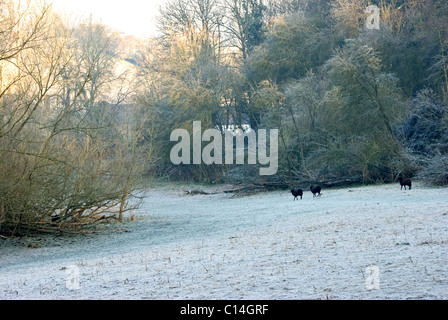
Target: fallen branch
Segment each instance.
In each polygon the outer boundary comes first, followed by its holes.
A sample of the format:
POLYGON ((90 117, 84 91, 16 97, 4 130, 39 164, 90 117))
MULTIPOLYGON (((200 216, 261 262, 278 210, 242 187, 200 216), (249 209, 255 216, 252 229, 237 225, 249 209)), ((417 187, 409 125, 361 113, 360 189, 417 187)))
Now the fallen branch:
POLYGON ((217 192, 206 192, 202 190, 199 190, 196 189, 192 190, 184 190, 184 192, 188 195, 208 195, 217 194, 217 192))
POLYGON ((268 191, 278 189, 282 189, 289 188, 288 184, 275 182, 276 183, 270 183, 256 184, 246 185, 242 187, 234 189, 226 190, 222 191, 225 193, 236 193, 236 194, 244 192, 247 193, 259 192, 264 191, 268 191))

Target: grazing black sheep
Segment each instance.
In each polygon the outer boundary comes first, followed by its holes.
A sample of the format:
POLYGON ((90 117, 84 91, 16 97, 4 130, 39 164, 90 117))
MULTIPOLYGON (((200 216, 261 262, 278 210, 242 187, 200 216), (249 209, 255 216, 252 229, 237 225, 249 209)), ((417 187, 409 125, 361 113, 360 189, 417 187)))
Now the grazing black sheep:
POLYGON ((398 178, 399 181, 401 186, 401 191, 404 185, 404 187, 406 191, 406 186, 410 187, 409 188, 410 191, 411 189, 412 184, 411 179, 404 179, 401 177, 398 178))
POLYGON ((313 187, 315 186, 310 186, 310 189, 313 194, 313 198, 317 196, 320 196, 321 194, 321 187, 319 186, 313 187))
POLYGON ((303 191, 302 189, 296 189, 298 190, 291 189, 291 192, 294 197, 294 202, 299 195, 301 200, 302 199, 303 191))

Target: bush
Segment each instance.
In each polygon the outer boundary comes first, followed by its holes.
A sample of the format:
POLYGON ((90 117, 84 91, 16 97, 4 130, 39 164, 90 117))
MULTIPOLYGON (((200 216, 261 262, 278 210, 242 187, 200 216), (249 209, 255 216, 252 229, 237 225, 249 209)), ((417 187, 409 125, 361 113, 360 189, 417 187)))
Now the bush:
POLYGON ((402 138, 407 147, 417 154, 424 156, 432 156, 440 152, 445 155, 448 151, 448 135, 447 131, 448 127, 448 107, 442 104, 431 90, 423 90, 412 100, 410 108, 411 112, 408 118, 404 123, 402 127, 402 138))
POLYGON ((437 153, 437 154, 426 160, 419 160, 424 163, 424 165, 417 175, 417 178, 421 179, 425 181, 430 184, 443 186, 448 184, 448 159, 447 155, 442 155, 441 153, 437 153))
POLYGON ((404 145, 408 148, 409 156, 412 160, 415 166, 419 168, 417 177, 431 184, 444 185, 448 184, 448 167, 447 163, 448 151, 448 107, 441 102, 431 90, 423 90, 411 101, 411 112, 408 118, 404 123, 401 129, 400 135, 404 145))

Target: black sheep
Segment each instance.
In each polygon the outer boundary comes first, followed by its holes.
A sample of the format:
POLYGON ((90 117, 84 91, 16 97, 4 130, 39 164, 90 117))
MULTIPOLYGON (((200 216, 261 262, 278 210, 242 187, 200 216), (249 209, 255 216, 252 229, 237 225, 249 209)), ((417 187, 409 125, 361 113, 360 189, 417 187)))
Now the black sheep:
POLYGON ((401 191, 404 185, 404 187, 406 191, 406 186, 410 187, 409 188, 409 190, 411 190, 412 182, 411 184, 411 179, 404 179, 401 177, 398 178, 398 179, 400 183, 401 187, 401 191))
POLYGON ((316 197, 316 193, 319 197, 321 194, 321 187, 319 186, 313 187, 315 186, 310 186, 310 189, 313 194, 313 198, 316 197))
POLYGON ((299 195, 301 200, 302 198, 303 193, 302 189, 296 189, 298 190, 291 189, 291 192, 294 197, 294 202, 299 195))

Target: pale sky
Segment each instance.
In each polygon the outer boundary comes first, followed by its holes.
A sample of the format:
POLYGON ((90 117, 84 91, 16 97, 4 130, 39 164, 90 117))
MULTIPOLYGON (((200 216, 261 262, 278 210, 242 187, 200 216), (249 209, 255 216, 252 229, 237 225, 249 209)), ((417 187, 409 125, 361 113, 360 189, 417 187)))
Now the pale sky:
POLYGON ((48 3, 53 3, 53 7, 56 11, 61 10, 69 14, 76 16, 82 16, 89 17, 92 13, 93 20, 109 26, 125 33, 134 35, 138 37, 146 37, 155 35, 155 18, 158 13, 159 7, 166 0, 47 0, 48 3))

